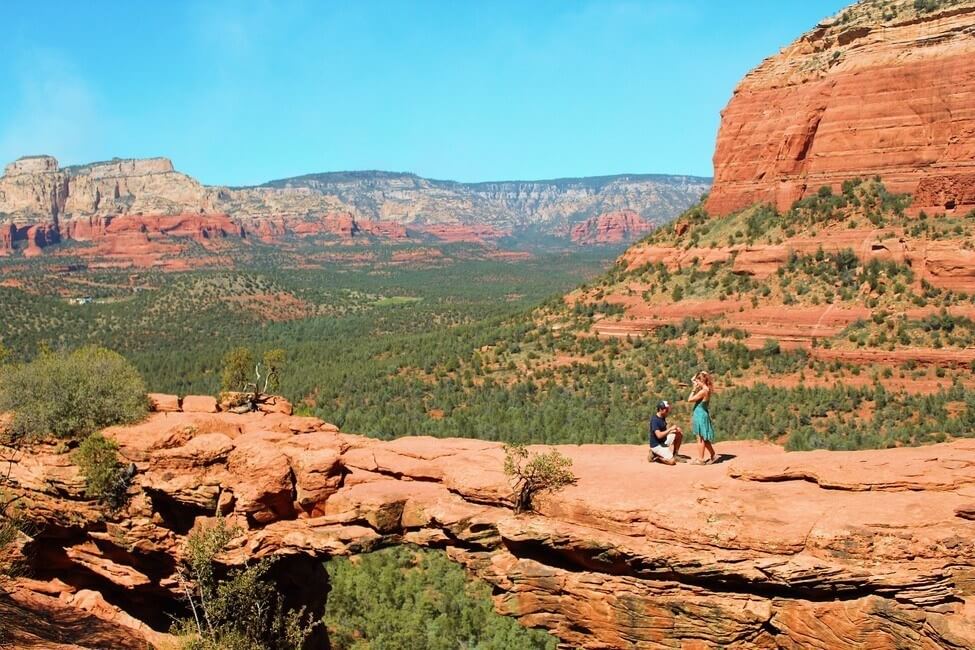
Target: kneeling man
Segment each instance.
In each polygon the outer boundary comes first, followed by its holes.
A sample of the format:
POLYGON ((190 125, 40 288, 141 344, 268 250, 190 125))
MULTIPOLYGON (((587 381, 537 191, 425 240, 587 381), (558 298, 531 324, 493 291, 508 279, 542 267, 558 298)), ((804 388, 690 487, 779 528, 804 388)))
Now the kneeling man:
POLYGON ((656 413, 650 420, 649 434, 650 454, 648 460, 661 462, 670 465, 674 465, 682 440, 682 430, 677 426, 668 426, 666 419, 671 407, 668 401, 664 400, 658 403, 656 413))

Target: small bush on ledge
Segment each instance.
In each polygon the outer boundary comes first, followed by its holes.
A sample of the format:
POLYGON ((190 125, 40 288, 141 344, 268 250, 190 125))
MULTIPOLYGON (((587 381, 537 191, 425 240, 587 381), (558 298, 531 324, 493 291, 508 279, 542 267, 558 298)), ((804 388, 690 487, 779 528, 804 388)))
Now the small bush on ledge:
POLYGON ((243 408, 248 406, 253 410, 261 396, 280 388, 281 374, 286 364, 287 352, 282 349, 266 350, 258 363, 248 347, 235 347, 224 356, 221 374, 221 392, 218 399, 229 409, 243 408))
POLYGON ((522 444, 505 445, 505 455, 504 472, 511 480, 514 490, 513 497, 516 513, 533 511, 535 497, 541 494, 554 492, 575 483, 577 479, 570 469, 573 461, 553 448, 547 453, 532 453, 522 444))
POLYGON ((80 445, 75 455, 75 459, 86 481, 86 493, 88 497, 97 499, 102 503, 114 509, 122 507, 126 501, 131 475, 118 459, 118 447, 116 443, 96 432, 87 437, 80 445))

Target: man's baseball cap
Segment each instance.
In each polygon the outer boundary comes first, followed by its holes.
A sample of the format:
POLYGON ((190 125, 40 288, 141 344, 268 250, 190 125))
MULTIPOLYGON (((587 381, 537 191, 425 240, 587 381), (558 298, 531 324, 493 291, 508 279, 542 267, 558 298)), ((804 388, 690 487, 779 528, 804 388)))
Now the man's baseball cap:
POLYGON ((669 402, 665 400, 661 400, 657 405, 657 410, 669 409, 671 406, 669 402))

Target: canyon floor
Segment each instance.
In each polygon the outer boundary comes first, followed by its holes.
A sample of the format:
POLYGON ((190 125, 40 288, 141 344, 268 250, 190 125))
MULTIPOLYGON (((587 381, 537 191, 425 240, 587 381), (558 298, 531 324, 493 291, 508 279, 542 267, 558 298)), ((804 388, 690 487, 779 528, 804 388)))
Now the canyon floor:
MULTIPOLYGON (((190 529, 207 525, 218 512, 244 531, 221 558, 229 565, 282 554, 280 589, 314 609, 324 605, 328 585, 314 586, 323 559, 405 542, 446 549, 450 557, 494 586, 496 608, 530 626, 548 629, 570 648, 970 648, 975 636, 975 440, 884 451, 787 453, 775 445, 750 441, 717 443, 721 462, 711 466, 649 464, 640 445, 560 445, 555 448, 572 459, 577 483, 538 502, 537 514, 514 514, 500 444, 466 439, 403 438, 387 442, 346 434, 317 419, 276 413, 173 412, 155 412, 143 423, 106 430, 137 469, 127 508, 109 515, 82 497, 84 483, 67 456, 49 444, 15 451, 9 483, 28 502, 36 533, 23 547, 31 569, 13 582, 3 608, 29 612, 13 630, 15 647, 168 647, 168 616, 183 613, 175 571, 190 529)), ((183 409, 213 410, 210 400, 183 400, 183 409)), ((158 408, 180 409, 174 400, 157 399, 158 408)))

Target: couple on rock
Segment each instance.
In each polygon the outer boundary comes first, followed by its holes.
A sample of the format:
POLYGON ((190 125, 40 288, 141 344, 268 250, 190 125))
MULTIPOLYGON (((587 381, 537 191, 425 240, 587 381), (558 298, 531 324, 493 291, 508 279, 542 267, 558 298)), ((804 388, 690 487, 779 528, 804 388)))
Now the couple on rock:
MULTIPOLYGON (((692 414, 692 435, 698 436, 699 450, 698 458, 691 460, 691 464, 703 465, 714 464, 716 456, 713 444, 715 436, 708 408, 709 400, 713 392, 713 380, 707 371, 699 371, 692 380, 692 389, 687 401, 695 404, 692 414), (709 452, 709 457, 705 460, 705 451, 709 452)), ((670 403, 664 400, 657 404, 656 414, 650 419, 649 436, 650 451, 647 459, 652 462, 656 461, 673 466, 677 460, 687 459, 678 455, 684 434, 679 426, 668 426, 666 418, 671 409, 670 403)))

